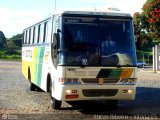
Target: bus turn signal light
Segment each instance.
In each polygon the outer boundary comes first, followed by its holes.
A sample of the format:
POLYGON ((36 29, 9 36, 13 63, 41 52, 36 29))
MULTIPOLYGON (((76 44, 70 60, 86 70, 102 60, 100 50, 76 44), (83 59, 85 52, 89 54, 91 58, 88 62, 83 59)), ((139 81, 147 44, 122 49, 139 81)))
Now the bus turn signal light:
POLYGON ((72 99, 79 98, 79 95, 77 94, 74 94, 70 95, 65 95, 65 98, 68 99, 72 99))

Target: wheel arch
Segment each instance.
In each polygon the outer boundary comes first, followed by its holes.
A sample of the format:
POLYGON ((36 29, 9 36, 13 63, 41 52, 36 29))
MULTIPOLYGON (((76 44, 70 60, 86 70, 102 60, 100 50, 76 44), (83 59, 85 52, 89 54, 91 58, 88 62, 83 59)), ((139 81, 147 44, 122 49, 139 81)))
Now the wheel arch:
POLYGON ((28 66, 28 79, 31 83, 31 73, 30 66, 28 66))
POLYGON ((47 91, 48 93, 50 89, 51 77, 51 76, 49 72, 47 75, 47 80, 46 85, 47 91))

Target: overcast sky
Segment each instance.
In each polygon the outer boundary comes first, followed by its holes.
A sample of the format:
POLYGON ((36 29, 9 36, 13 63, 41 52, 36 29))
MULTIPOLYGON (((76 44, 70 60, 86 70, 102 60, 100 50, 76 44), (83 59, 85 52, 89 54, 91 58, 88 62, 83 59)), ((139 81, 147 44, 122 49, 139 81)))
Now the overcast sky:
POLYGON ((0 16, 1 14, 0 21, 0 31, 3 31, 6 37, 8 38, 19 33, 22 33, 24 28, 25 28, 35 23, 36 22, 40 21, 45 18, 50 16, 54 10, 55 8, 55 2, 56 4, 56 9, 91 9, 89 10, 98 9, 104 9, 110 7, 119 8, 122 12, 126 12, 132 14, 136 12, 141 12, 141 9, 146 0, 55 0, 57 1, 53 0, 1 0, 0 3, 0 16))

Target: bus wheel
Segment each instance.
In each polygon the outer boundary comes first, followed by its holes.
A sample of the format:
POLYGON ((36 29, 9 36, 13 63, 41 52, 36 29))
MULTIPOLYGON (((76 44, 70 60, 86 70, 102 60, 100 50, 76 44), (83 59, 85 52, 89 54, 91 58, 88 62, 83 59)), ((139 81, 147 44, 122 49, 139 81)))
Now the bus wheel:
POLYGON ((30 81, 30 91, 35 91, 36 90, 36 86, 30 81))
POLYGON ((61 107, 62 101, 60 101, 56 99, 53 97, 52 96, 52 82, 50 82, 50 90, 49 90, 51 102, 53 108, 57 110, 59 110, 61 107))
POLYGON ((31 75, 30 70, 28 74, 28 79, 30 83, 29 89, 31 90, 29 91, 35 91, 36 89, 36 85, 34 85, 31 81, 31 75))
POLYGON ((119 100, 106 100, 107 105, 110 107, 117 107, 118 101, 119 100))
POLYGON ((59 110, 61 107, 62 102, 58 100, 56 100, 56 99, 52 97, 52 107, 57 110, 59 110))

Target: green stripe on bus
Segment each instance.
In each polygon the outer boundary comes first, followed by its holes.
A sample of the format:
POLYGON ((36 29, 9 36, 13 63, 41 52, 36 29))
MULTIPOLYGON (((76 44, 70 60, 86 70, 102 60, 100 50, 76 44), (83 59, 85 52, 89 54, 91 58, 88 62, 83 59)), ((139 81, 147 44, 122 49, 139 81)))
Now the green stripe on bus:
POLYGON ((120 78, 121 72, 122 74, 123 69, 101 69, 98 75, 97 74, 97 78, 105 78, 116 79, 120 78))
POLYGON ((40 47, 39 49, 38 47, 38 50, 36 58, 36 70, 35 75, 36 73, 35 77, 36 75, 36 85, 40 86, 41 85, 42 73, 43 62, 44 52, 44 47, 40 47))
POLYGON ((119 79, 121 74, 123 70, 124 69, 116 69, 112 70, 112 71, 109 76, 110 79, 119 79))

